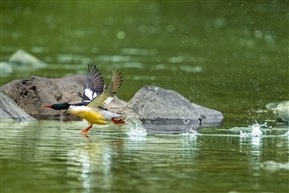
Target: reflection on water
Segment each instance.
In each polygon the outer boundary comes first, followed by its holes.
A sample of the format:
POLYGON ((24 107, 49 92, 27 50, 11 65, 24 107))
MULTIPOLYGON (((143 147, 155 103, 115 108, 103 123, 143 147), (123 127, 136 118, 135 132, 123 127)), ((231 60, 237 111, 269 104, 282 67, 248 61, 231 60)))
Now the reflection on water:
POLYGON ((281 169, 282 171, 282 169, 289 170, 289 162, 285 163, 280 163, 273 161, 265 161, 267 162, 263 162, 261 165, 261 169, 262 167, 263 169, 273 171, 277 171, 281 169))
POLYGON ((249 163, 248 173, 251 177, 251 181, 253 182, 252 188, 255 189, 259 189, 261 185, 260 183, 261 179, 261 170, 260 166, 262 158, 262 137, 258 136, 252 136, 252 137, 246 139, 245 141, 243 137, 240 138, 240 152, 246 153, 248 149, 247 149, 248 147, 250 152, 249 163), (246 149, 246 150, 243 149, 247 148, 246 149), (249 143, 249 148, 248 146, 249 143))
POLYGON ((93 127, 88 139, 79 134, 86 122, 47 122, 13 123, 1 122, 0 151, 1 169, 0 189, 2 193, 27 192, 84 192, 208 192, 289 192, 288 181, 288 166, 289 138, 288 128, 259 128, 256 135, 247 127, 239 127, 249 120, 267 120, 269 115, 262 110, 268 102, 287 100, 288 94, 288 64, 288 30, 287 3, 279 1, 242 2, 212 1, 206 3, 198 1, 104 2, 91 1, 83 2, 58 1, 54 2, 37 2, 3 1, 1 12, 2 37, 1 58, 6 61, 17 49, 24 49, 50 65, 40 71, 35 71, 15 68, 1 64, 1 73, 6 72, 6 76, 1 76, 1 84, 20 78, 26 78, 33 75, 48 77, 60 77, 75 74, 85 74, 87 63, 96 63, 104 75, 109 74, 112 66, 119 68, 124 76, 124 85, 118 94, 121 99, 128 100, 144 85, 155 85, 177 91, 193 102, 220 110, 226 118, 222 129, 207 128, 195 133, 188 133, 181 135, 148 135, 137 123, 133 123, 126 128, 115 128, 111 125, 104 127, 93 127))
POLYGON ((94 127, 88 139, 80 135, 80 129, 84 122, 70 122, 46 121, 19 123, 1 122, 1 187, 3 193, 12 192, 92 192, 98 191, 119 192, 150 192, 154 190, 161 192, 198 192, 203 191, 216 192, 227 192, 231 191, 242 192, 288 192, 288 162, 289 142, 288 137, 283 134, 288 132, 288 128, 279 128, 278 132, 255 137, 240 137, 239 132, 233 134, 221 129, 204 129, 194 133, 187 133, 179 135, 147 135, 139 123, 128 120, 131 124, 124 128, 115 127, 111 125, 103 127, 94 127), (208 179, 211 185, 207 186, 208 179))
POLYGON ((84 190, 83 192, 93 192, 92 189, 101 185, 104 189, 108 189, 111 185, 111 177, 112 179, 111 172, 111 161, 112 149, 104 144, 97 142, 96 143, 90 142, 85 142, 79 147, 75 149, 67 151, 67 165, 72 165, 71 170, 72 168, 71 174, 77 177, 80 182, 82 182, 82 186, 84 190), (76 168, 78 169, 73 172, 76 168))
POLYGON ((181 134, 181 142, 183 151, 182 156, 187 157, 185 158, 190 158, 192 163, 194 163, 196 158, 198 157, 198 153, 199 149, 197 147, 197 133, 184 133, 186 134, 181 134))

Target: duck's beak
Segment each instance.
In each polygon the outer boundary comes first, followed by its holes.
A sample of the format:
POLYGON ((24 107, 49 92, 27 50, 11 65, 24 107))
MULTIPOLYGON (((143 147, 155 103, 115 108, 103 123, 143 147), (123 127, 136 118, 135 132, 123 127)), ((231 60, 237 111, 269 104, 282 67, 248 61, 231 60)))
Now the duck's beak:
POLYGON ((52 105, 45 105, 42 107, 51 108, 52 108, 52 105))

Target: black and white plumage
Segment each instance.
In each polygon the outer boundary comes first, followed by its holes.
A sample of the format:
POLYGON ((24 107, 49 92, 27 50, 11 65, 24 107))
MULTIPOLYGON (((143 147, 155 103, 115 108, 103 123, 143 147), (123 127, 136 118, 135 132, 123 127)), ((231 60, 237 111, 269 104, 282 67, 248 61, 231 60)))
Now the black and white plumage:
POLYGON ((62 110, 67 109, 69 113, 75 115, 84 119, 88 121, 89 126, 82 131, 82 134, 86 136, 86 134, 91 128, 93 124, 104 125, 111 121, 115 124, 120 125, 125 123, 125 119, 123 118, 121 114, 114 113, 102 108, 111 101, 116 93, 122 85, 122 74, 116 69, 112 69, 112 78, 110 83, 104 88, 104 82, 103 78, 101 74, 98 70, 95 65, 88 65, 89 74, 83 89, 83 94, 82 103, 70 104, 66 102, 57 104, 43 106, 49 108, 56 110, 62 110))
POLYGON ((102 75, 99 71, 99 70, 95 65, 89 64, 88 67, 89 74, 88 75, 85 83, 83 88, 83 92, 82 103, 86 103, 86 104, 93 100, 93 99, 101 93, 103 92, 104 88, 104 79, 102 75))

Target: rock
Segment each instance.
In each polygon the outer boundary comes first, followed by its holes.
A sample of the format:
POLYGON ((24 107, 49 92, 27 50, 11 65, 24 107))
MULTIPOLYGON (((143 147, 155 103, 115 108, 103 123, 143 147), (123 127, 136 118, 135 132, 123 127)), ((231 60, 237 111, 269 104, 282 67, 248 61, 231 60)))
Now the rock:
POLYGON ((5 62, 0 62, 0 68, 1 76, 9 76, 13 71, 13 70, 10 63, 3 61, 5 62))
POLYGON ((9 61, 2 61, 0 62, 0 66, 1 76, 8 76, 14 71, 25 71, 29 70, 30 71, 36 69, 45 67, 47 64, 38 59, 34 56, 28 53, 23 50, 17 50, 9 59, 9 61))
POLYGON ((49 109, 42 106, 45 105, 70 101, 72 103, 76 103, 81 101, 82 92, 85 76, 78 75, 76 76, 60 78, 53 79, 45 78, 34 76, 27 79, 19 80, 15 80, 7 84, 0 87, 0 91, 8 96, 17 103, 18 106, 26 112, 33 117, 37 119, 41 119, 72 120, 80 120, 76 116, 70 115, 65 111, 58 111, 49 109))
POLYGON ((43 62, 38 59, 32 55, 21 49, 17 51, 10 57, 9 62, 11 64, 17 66, 17 68, 22 68, 20 67, 27 68, 42 68, 46 66, 46 63, 43 62))
POLYGON ((221 125, 222 122, 224 118, 223 114, 219 111, 205 107, 199 105, 191 102, 192 106, 194 106, 195 110, 199 112, 201 116, 202 122, 202 126, 216 126, 221 125))
POLYGON ((26 113, 26 112, 19 108, 15 102, 7 96, 0 92, 0 113, 1 119, 11 119, 19 121, 31 121, 36 119, 32 117, 26 113))
POLYGON ((114 96, 114 98, 106 107, 106 109, 110 111, 110 112, 119 113, 117 114, 122 114, 124 113, 124 109, 126 105, 127 107, 128 102, 124 101, 120 99, 116 96, 114 96))
MULTIPOLYGON (((139 90, 129 102, 122 101, 116 97, 107 107, 108 110, 117 113, 122 113, 125 117, 142 120, 148 133, 179 133, 191 131, 197 129, 202 125, 208 126, 221 124, 223 117, 222 113, 199 105, 190 103, 190 101, 181 95, 173 91, 154 86, 145 86, 139 90)), ((34 76, 27 79, 19 80, 15 80, 7 84, 0 87, 0 91, 9 97, 22 109, 31 116, 37 119, 71 120, 80 120, 78 117, 68 114, 66 110, 58 111, 42 107, 46 105, 65 102, 76 103, 81 102, 82 96, 83 85, 86 77, 81 75, 61 78, 46 78, 34 76)), ((4 105, 0 110, 6 112, 4 105)))
POLYGON ((164 89, 154 86, 145 86, 137 92, 134 96, 128 103, 123 112, 129 117, 142 119, 145 127, 150 134, 155 132, 160 133, 166 132, 164 133, 178 133, 190 131, 192 129, 196 129, 200 127, 202 122, 206 123, 208 125, 219 125, 223 119, 223 114, 217 111, 209 109, 195 104, 191 104, 190 101, 181 95, 171 90, 164 89))
POLYGON ((270 103, 266 105, 266 108, 273 111, 273 112, 276 116, 276 118, 278 121, 289 122, 289 101, 282 101, 284 102, 280 102, 270 103))

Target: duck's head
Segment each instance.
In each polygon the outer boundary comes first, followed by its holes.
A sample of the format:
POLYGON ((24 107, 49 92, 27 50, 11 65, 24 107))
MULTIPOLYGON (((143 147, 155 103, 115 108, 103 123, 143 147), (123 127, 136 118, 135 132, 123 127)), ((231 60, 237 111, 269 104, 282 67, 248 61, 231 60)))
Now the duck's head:
POLYGON ((70 105, 68 102, 66 102, 64 103, 54 104, 50 105, 46 105, 43 107, 50 108, 56 110, 61 110, 68 109, 70 105))

